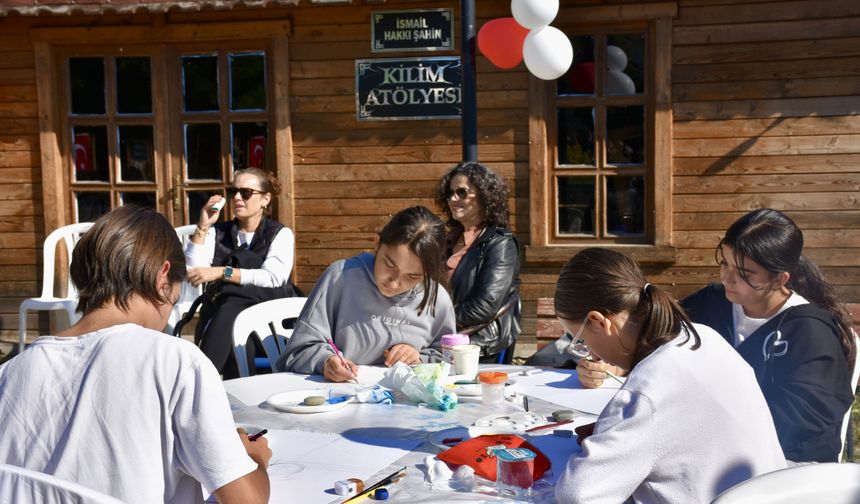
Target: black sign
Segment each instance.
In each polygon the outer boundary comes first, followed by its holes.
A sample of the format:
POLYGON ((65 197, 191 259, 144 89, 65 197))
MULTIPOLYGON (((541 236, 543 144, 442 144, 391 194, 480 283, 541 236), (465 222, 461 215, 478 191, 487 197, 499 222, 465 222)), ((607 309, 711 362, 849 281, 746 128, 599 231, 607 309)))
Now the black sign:
POLYGON ((356 60, 356 94, 357 120, 458 119, 461 114, 461 86, 462 70, 459 56, 444 57, 356 60))
POLYGON ((371 46, 372 52, 398 51, 421 51, 454 50, 454 44, 454 18, 452 9, 431 9, 429 10, 383 11, 372 12, 371 31, 372 29, 371 46))

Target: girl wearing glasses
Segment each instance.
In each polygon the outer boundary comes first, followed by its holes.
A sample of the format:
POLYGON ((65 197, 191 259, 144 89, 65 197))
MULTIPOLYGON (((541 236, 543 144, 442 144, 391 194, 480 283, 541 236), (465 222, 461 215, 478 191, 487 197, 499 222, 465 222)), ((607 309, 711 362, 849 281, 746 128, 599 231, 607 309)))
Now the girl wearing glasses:
POLYGON ((714 329, 692 323, 669 294, 647 282, 637 263, 621 254, 607 249, 588 248, 574 256, 561 271, 555 291, 555 310, 561 325, 595 355, 608 363, 630 370, 625 383, 599 416, 592 435, 582 442, 582 452, 572 456, 554 491, 558 502, 622 502, 632 496, 634 502, 708 502, 724 490, 744 480, 786 466, 768 408, 751 369, 714 329))
POLYGON ((445 275, 442 251, 444 246, 444 224, 425 207, 416 206, 402 210, 394 215, 378 235, 375 254, 367 253, 333 263, 324 273, 311 292, 284 351, 276 363, 277 370, 311 374, 321 374, 330 381, 341 382, 353 379, 358 373, 358 365, 394 365, 397 361, 410 364, 441 361, 441 336, 453 332, 455 327, 452 303, 445 287, 445 275))
MULTIPOLYGON (((226 199, 219 195, 212 196, 201 211, 196 230, 185 252, 189 268, 187 280, 195 286, 208 282, 223 281, 217 307, 204 304, 198 326, 197 338, 203 351, 223 374, 225 379, 238 377, 238 369, 232 355, 232 325, 239 312, 257 302, 295 295, 289 279, 293 263, 294 249, 294 235, 290 229, 269 218, 269 206, 278 192, 277 180, 268 172, 258 168, 248 168, 236 172, 232 184, 225 190, 235 218, 231 221, 217 223, 226 199)), ((254 351, 253 347, 248 351, 249 359, 253 359, 254 351)))
POLYGON ((716 258, 720 266, 720 283, 710 285, 681 302, 693 320, 714 328, 728 341, 753 368, 771 411, 785 456, 792 461, 836 462, 842 446, 843 419, 853 400, 857 377, 851 375, 856 357, 856 346, 851 319, 839 303, 833 287, 825 281, 818 267, 802 255, 803 233, 788 216, 772 209, 759 209, 747 214, 731 225, 717 247, 716 258))
POLYGON ((498 362, 501 354, 503 363, 509 364, 513 356, 515 343, 520 332, 519 259, 517 240, 508 228, 508 189, 503 179, 486 166, 473 162, 458 164, 441 179, 436 197, 437 205, 447 214, 449 231, 446 249, 447 274, 455 307, 458 332, 471 335, 471 344, 481 346, 481 362, 498 362))

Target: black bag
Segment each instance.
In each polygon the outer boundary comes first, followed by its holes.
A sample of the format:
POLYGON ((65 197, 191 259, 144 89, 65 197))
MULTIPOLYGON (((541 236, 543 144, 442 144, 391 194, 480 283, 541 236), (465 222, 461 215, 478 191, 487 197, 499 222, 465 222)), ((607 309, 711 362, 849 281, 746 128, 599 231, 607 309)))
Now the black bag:
MULTIPOLYGON (((195 332, 195 343, 199 345, 208 324, 214 314, 223 309, 228 305, 230 310, 237 313, 243 309, 261 302, 286 297, 303 296, 302 292, 290 281, 287 285, 271 288, 248 285, 238 285, 220 280, 206 284, 203 294, 194 301, 186 314, 175 326, 173 335, 179 337, 183 328, 194 316, 199 307, 201 313, 195 332)), ((262 265, 263 259, 258 255, 247 250, 247 245, 243 245, 228 257, 227 265, 235 268, 246 269, 257 269, 262 265)))

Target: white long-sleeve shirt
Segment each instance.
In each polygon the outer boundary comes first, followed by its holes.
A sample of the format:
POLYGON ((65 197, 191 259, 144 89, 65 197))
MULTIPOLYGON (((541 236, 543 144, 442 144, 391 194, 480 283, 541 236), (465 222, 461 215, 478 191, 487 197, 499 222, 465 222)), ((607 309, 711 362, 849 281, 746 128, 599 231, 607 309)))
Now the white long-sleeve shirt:
MULTIPOLYGON (((278 287, 286 284, 289 279, 294 260, 295 238, 291 229, 283 227, 274 237, 264 261, 260 269, 241 269, 240 280, 241 285, 253 285, 261 287, 278 287)), ((203 244, 195 244, 189 240, 185 252, 187 268, 212 266, 215 252, 215 228, 209 228, 203 244)), ((250 242, 255 233, 238 232, 239 246, 250 242)))
POLYGON ((758 475, 785 467, 785 461, 768 407, 751 368, 723 338, 709 327, 694 324, 701 339, 701 348, 690 350, 693 339, 678 347, 678 340, 666 343, 636 365, 623 386, 599 416, 593 435, 583 442, 581 453, 572 456, 556 486, 555 492, 558 503, 620 503, 631 497, 637 503, 664 502, 690 503, 709 502, 717 495, 735 484, 758 475))

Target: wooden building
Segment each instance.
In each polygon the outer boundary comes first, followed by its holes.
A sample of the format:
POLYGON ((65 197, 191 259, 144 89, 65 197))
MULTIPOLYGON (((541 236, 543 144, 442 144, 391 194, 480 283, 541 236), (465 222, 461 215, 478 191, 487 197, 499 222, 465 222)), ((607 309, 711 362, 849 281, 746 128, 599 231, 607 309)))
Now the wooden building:
MULTIPOLYGON (((390 121, 358 120, 356 90, 357 60, 457 56, 460 51, 459 2, 380 0, 209 0, 168 2, 159 0, 1 0, 0 5, 0 338, 16 341, 20 300, 39 294, 41 245, 49 231, 128 202, 155 206, 177 225, 193 222, 205 193, 223 187, 233 168, 261 163, 278 174, 284 189, 277 203, 277 218, 297 232, 297 284, 309 289, 329 263, 372 247, 373 235, 395 210, 418 203, 430 206, 438 178, 461 159, 460 122, 449 119, 390 121), (370 39, 375 12, 449 9, 454 15, 454 50, 374 52, 370 39)), ((513 226, 523 246, 524 344, 534 340, 536 299, 552 295, 557 270, 580 246, 598 244, 621 248, 646 264, 651 279, 681 296, 717 277, 713 250, 726 226, 747 210, 767 206, 786 211, 805 231, 807 256, 818 262, 846 301, 860 302, 860 2, 855 0, 563 0, 554 25, 571 37, 575 66, 556 83, 532 78, 523 64, 504 71, 477 56, 479 159, 503 175, 512 189, 513 226), (622 49, 626 63, 620 70, 608 46, 622 49)), ((511 14, 509 0, 478 0, 476 25, 511 14)), ((47 332, 48 317, 32 315, 28 327, 47 332)))

